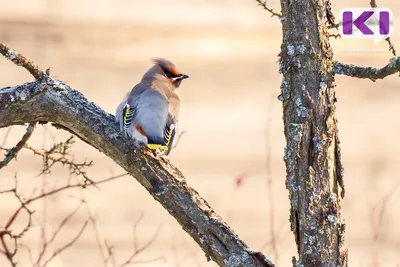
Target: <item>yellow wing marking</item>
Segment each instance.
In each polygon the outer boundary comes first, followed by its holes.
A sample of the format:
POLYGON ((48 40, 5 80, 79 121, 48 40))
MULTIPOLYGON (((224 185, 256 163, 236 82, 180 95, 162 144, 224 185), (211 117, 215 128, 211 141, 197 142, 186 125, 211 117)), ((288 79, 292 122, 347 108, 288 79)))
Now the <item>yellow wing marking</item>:
POLYGON ((127 103, 126 105, 126 109, 123 120, 125 125, 126 125, 126 123, 131 114, 131 110, 129 105, 127 103))
POLYGON ((170 130, 167 135, 166 138, 166 145, 168 146, 171 140, 171 138, 173 130, 170 130))

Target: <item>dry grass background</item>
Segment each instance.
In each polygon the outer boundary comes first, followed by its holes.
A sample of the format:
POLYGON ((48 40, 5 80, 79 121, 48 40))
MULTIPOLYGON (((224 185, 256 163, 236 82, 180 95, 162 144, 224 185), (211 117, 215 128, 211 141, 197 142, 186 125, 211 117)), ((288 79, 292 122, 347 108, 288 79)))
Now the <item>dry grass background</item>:
MULTIPOLYGON (((281 42, 280 20, 273 18, 253 1, 174 0, 170 1, 86 0, 0 0, 0 40, 33 60, 44 69, 50 66, 52 75, 66 82, 111 114, 125 92, 131 88, 151 64, 150 59, 159 56, 172 60, 191 78, 183 82, 180 92, 181 101, 180 130, 187 131, 177 148, 170 155, 171 161, 183 171, 189 182, 253 249, 261 250, 279 266, 291 266, 291 256, 295 255, 294 239, 289 229, 288 196, 285 186, 285 170, 283 159, 284 142, 281 103, 276 99, 281 81, 277 63, 281 42), (267 191, 267 155, 270 161, 274 207, 271 213, 267 191), (270 244, 270 213, 274 218, 278 260, 274 257, 270 244), (243 183, 237 188, 235 180, 243 176, 243 183)), ((399 183, 400 151, 400 84, 398 75, 376 82, 337 76, 337 112, 342 148, 347 196, 343 202, 343 216, 347 224, 346 240, 350 266, 400 266, 400 191, 395 189, 399 183), (387 199, 380 225, 376 223, 377 211, 383 199, 387 199), (373 239, 374 231, 378 233, 378 238, 373 239)), ((164 261, 157 261, 136 266, 216 266, 206 262, 203 253, 174 220, 149 195, 131 176, 84 191, 96 215, 102 235, 112 247, 119 263, 132 253, 132 226, 143 212, 144 216, 138 227, 139 244, 146 242, 162 224, 156 241, 136 259, 141 261, 164 256, 164 261)), ((0 172, 1 190, 12 186, 14 173, 18 172, 20 190, 28 197, 34 188, 48 188, 65 183, 69 171, 58 167, 49 175, 38 177, 42 160, 23 150, 14 162, 0 172)), ((61 221, 79 202, 70 196, 80 196, 79 191, 72 190, 34 204, 34 225, 22 241, 37 255, 40 242, 40 225, 44 224, 49 236, 61 221)), ((370 41, 332 40, 336 59, 349 63, 383 67, 392 55, 388 52, 374 53, 345 53, 346 49, 387 49, 386 42, 375 45, 370 41)), ((53 261, 49 266, 103 266, 92 228, 88 228, 76 244, 53 261)), ((124 172, 114 162, 79 140, 73 150, 77 160, 90 159, 96 165, 88 171, 91 178, 97 180, 124 172)), ((32 79, 27 72, 4 59, 0 59, 0 87, 22 83, 32 79)), ((67 133, 45 126, 37 129, 29 143, 37 147, 50 147, 53 142, 67 139, 67 133)), ((83 208, 57 239, 56 245, 61 246, 77 232, 88 216, 83 208)), ((400 6, 391 0, 378 1, 379 6, 392 8, 395 15, 395 34, 392 38, 400 53, 400 6)), ((0 195, 0 226, 4 224, 18 203, 10 196, 0 195)), ((20 137, 24 127, 12 127, 5 146, 11 147, 20 137)), ((22 266, 29 266, 27 251, 22 249, 18 259, 22 266)), ((346 0, 335 1, 333 8, 336 15, 343 6, 350 5, 346 0)), ((14 230, 22 228, 26 219, 24 215, 18 218, 14 230)), ((368 6, 368 0, 351 1, 351 6, 368 6)), ((270 6, 279 10, 279 1, 271 1, 270 6)), ((7 129, 0 129, 0 141, 6 136, 7 129)), ((0 256, 0 266, 7 266, 7 261, 0 256)))

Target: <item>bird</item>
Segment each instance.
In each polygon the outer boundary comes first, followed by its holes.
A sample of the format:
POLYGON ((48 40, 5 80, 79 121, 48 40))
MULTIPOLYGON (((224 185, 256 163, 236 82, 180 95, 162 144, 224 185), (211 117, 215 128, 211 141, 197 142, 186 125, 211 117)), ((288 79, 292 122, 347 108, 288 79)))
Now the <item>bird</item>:
POLYGON ((176 93, 183 80, 189 78, 187 74, 182 74, 172 62, 163 58, 155 58, 153 61, 154 65, 143 75, 141 81, 133 87, 131 91, 127 93, 117 107, 115 115, 116 121, 119 124, 120 130, 127 137, 134 139, 136 145, 145 146, 153 150, 163 152, 166 156, 170 153, 175 136, 177 132, 178 124, 178 118, 180 106, 180 99, 176 93))

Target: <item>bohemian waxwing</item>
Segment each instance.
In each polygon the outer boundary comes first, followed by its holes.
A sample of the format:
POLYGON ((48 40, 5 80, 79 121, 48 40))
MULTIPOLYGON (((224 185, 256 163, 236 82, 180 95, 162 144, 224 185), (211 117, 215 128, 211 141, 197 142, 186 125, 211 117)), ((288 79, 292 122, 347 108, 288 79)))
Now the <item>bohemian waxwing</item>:
POLYGON ((158 58, 154 60, 155 65, 150 68, 144 75, 141 80, 124 98, 117 108, 116 113, 116 120, 120 126, 120 130, 125 133, 125 136, 135 139, 136 144, 142 144, 146 145, 151 149, 161 149, 167 156, 170 152, 177 129, 180 101, 175 91, 180 85, 182 80, 189 77, 181 73, 173 63, 165 59, 158 58))

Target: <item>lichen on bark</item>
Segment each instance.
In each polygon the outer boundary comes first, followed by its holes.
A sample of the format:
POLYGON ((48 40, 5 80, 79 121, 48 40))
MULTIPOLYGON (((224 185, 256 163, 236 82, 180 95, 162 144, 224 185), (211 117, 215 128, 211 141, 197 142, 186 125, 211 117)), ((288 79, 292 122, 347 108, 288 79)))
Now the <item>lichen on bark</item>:
POLYGON ((282 102, 283 110, 284 130, 286 139, 285 160, 287 175, 286 181, 291 207, 290 216, 291 228, 295 237, 298 253, 298 258, 293 260, 294 266, 347 266, 347 252, 343 245, 344 226, 340 212, 340 190, 344 193, 344 189, 337 124, 335 113, 335 96, 333 71, 333 54, 329 42, 327 27, 328 20, 326 16, 329 5, 326 1, 318 0, 301 0, 295 1, 281 0, 283 39, 281 48, 279 69, 283 76, 281 88, 283 92, 279 98, 282 102))

